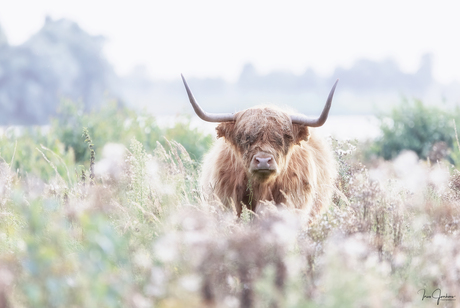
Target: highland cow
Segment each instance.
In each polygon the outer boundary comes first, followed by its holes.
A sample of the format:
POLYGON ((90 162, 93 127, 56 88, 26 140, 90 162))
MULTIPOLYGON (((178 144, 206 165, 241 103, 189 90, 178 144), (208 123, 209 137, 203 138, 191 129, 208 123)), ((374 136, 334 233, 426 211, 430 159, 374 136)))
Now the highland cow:
POLYGON ((323 211, 330 203, 337 171, 333 154, 326 141, 315 133, 311 127, 318 127, 324 124, 328 115, 337 82, 333 86, 320 118, 312 119, 300 114, 290 114, 275 107, 261 106, 248 109, 232 114, 211 114, 203 111, 194 98, 183 76, 181 76, 191 103, 197 115, 205 121, 221 123, 216 127, 218 139, 204 159, 201 184, 206 193, 218 197, 222 203, 229 207, 235 206, 238 215, 241 214, 243 204, 253 211, 266 201, 305 210, 311 218, 323 211))

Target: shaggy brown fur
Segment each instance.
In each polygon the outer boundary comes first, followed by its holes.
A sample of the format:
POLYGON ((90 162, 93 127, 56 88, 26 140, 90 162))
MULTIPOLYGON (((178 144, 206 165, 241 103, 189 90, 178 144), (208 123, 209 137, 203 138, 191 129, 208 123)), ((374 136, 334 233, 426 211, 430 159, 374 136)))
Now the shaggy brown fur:
POLYGON ((235 116, 235 121, 222 123, 217 126, 216 131, 219 138, 204 160, 201 183, 207 193, 216 195, 227 207, 234 203, 239 216, 242 210, 242 203, 255 212, 262 201, 272 201, 278 205, 283 204, 308 211, 310 218, 323 211, 330 203, 336 172, 336 164, 331 151, 325 141, 317 136, 312 129, 305 126, 292 123, 288 114, 273 107, 257 107, 238 112, 235 116), (253 156, 260 152, 272 154, 277 164, 277 170, 267 178, 262 179, 254 175, 249 169, 253 156))

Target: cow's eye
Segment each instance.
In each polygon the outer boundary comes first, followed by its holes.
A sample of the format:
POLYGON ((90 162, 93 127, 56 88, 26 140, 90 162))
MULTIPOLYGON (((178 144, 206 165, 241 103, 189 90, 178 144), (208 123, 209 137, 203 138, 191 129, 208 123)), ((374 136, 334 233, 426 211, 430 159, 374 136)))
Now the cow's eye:
POLYGON ((255 140, 254 136, 250 135, 246 135, 245 138, 245 143, 251 145, 254 141, 255 140))
POLYGON ((285 134, 284 137, 284 138, 288 144, 289 143, 292 142, 294 140, 293 136, 289 134, 285 134))
POLYGON ((283 141, 282 138, 278 137, 275 137, 274 139, 275 143, 279 146, 282 146, 283 145, 283 141))

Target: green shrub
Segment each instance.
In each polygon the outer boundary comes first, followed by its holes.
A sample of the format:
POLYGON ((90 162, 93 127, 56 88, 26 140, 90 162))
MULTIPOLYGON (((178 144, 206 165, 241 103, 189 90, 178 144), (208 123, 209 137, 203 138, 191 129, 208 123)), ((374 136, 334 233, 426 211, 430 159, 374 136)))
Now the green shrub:
POLYGON ((454 149, 455 132, 453 125, 453 120, 460 124, 460 109, 446 110, 440 107, 424 105, 421 101, 415 99, 412 103, 405 100, 402 104, 392 110, 390 115, 381 115, 379 119, 380 121, 380 128, 382 135, 371 146, 371 152, 380 156, 387 160, 394 159, 402 150, 413 150, 421 159, 427 159, 432 153, 434 145, 444 143, 449 149, 454 149))
MULTIPOLYGON (((202 133, 196 128, 191 128, 191 122, 190 117, 186 119, 176 123, 173 127, 166 129, 164 135, 167 139, 176 141, 182 145, 187 151, 194 160, 200 161, 203 156, 207 151, 210 147, 213 141, 213 138, 211 134, 206 135, 202 133)), ((161 144, 165 147, 167 142, 163 139, 160 139, 161 144)))
POLYGON ((192 128, 190 119, 181 120, 172 127, 168 128, 159 127, 154 116, 145 112, 141 113, 120 105, 116 101, 109 102, 97 110, 85 113, 83 104, 63 99, 58 110, 58 118, 52 119, 50 127, 9 127, 0 138, 0 157, 21 177, 31 174, 48 182, 55 176, 61 177, 69 184, 77 178, 75 174, 78 165, 84 164, 87 170, 90 166, 90 151, 82 136, 83 128, 87 127, 87 131, 91 138, 97 160, 101 158, 98 154, 105 144, 112 142, 122 144, 128 149, 133 138, 140 142, 147 153, 152 153, 158 146, 157 142, 168 148, 168 143, 165 137, 169 140, 175 140, 182 144, 193 159, 199 161, 210 146, 213 139, 211 135, 203 133, 196 128, 192 128))
POLYGON ((93 141, 95 150, 101 149, 104 144, 111 142, 121 143, 128 147, 131 139, 135 138, 145 145, 147 150, 152 151, 156 146, 156 141, 159 140, 162 133, 156 122, 155 118, 147 113, 142 116, 133 110, 126 107, 120 106, 115 101, 109 102, 99 109, 84 114, 83 105, 69 101, 62 101, 58 111, 58 117, 52 121, 52 131, 56 134, 57 138, 65 144, 66 150, 70 148, 74 149, 76 162, 80 163, 89 160, 89 151, 81 136, 83 128, 86 127, 93 141))
POLYGON ((191 123, 190 119, 176 123, 174 127, 170 128, 160 128, 157 123, 155 117, 146 112, 139 113, 126 107, 120 105, 114 101, 110 102, 99 109, 88 113, 84 113, 82 104, 77 103, 70 101, 63 101, 60 106, 58 113, 58 118, 53 120, 52 130, 65 145, 67 149, 72 148, 75 153, 75 158, 78 163, 89 160, 89 151, 86 145, 81 142, 81 134, 83 127, 87 127, 88 131, 92 138, 95 150, 101 149, 103 145, 109 142, 122 143, 128 148, 133 137, 142 144, 147 152, 152 152, 157 146, 157 140, 165 147, 167 143, 163 136, 171 140, 175 140, 182 144, 194 159, 200 160, 212 143, 212 139, 211 135, 202 133, 197 128, 191 128, 191 123))
POLYGON ((73 148, 66 150, 64 144, 55 137, 48 133, 43 128, 22 128, 15 132, 8 132, 4 135, 0 137, 0 158, 5 162, 9 164, 11 169, 18 174, 20 178, 31 175, 47 181, 55 176, 61 177, 67 181, 71 181, 70 174, 75 168, 73 148))

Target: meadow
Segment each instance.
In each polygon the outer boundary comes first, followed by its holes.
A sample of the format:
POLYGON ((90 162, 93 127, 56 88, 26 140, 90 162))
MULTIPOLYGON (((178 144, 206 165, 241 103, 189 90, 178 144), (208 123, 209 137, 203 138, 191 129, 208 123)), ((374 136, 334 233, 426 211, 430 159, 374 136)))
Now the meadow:
POLYGON ((329 139, 340 169, 334 199, 327 211, 309 225, 301 211, 266 203, 258 214, 245 210, 240 218, 219 204, 208 202, 198 184, 201 158, 215 138, 191 127, 187 120, 169 128, 159 128, 154 117, 124 108, 113 102, 97 112, 84 113, 81 105, 63 101, 58 116, 47 129, 30 128, 6 129, 0 139, 0 307, 348 307, 454 307, 460 305, 460 173, 457 166, 460 149, 452 119, 446 119, 454 112, 433 112, 420 105, 402 107, 414 125, 398 126, 402 116, 397 110, 391 115, 392 123, 382 120, 382 138, 368 143, 354 141, 329 139), (407 141, 403 130, 415 127, 423 134, 430 134, 431 140, 407 141), (425 133, 423 126, 432 130, 425 133))

